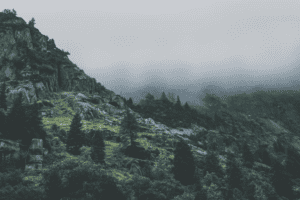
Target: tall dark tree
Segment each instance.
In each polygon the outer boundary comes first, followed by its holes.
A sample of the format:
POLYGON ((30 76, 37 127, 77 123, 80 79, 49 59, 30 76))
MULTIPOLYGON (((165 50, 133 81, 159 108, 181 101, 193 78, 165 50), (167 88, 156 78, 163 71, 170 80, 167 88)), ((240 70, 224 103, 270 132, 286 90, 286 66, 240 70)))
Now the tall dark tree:
POLYGON ((5 80, 4 82, 1 86, 0 91, 0 134, 1 132, 0 137, 5 138, 7 137, 6 118, 7 107, 6 100, 6 96, 5 91, 6 87, 5 80))
POLYGON ((287 155, 285 163, 286 163, 286 169, 292 179, 299 178, 300 178, 300 154, 299 154, 297 149, 291 145, 289 145, 287 149, 287 155))
POLYGON ((154 96, 149 93, 145 96, 145 103, 144 107, 146 112, 151 113, 153 111, 154 105, 154 100, 155 100, 154 96))
POLYGON ((131 97, 130 97, 128 101, 127 102, 128 106, 131 107, 133 105, 133 101, 131 97))
POLYGON ((194 158, 191 150, 188 144, 186 144, 184 140, 180 140, 176 145, 176 147, 174 153, 174 166, 173 168, 174 178, 179 181, 184 185, 194 184, 193 183, 193 178, 195 171, 195 167, 196 169, 194 158))
POLYGON ((165 93, 163 91, 162 94, 160 98, 158 99, 164 101, 169 101, 168 98, 167 98, 165 93))
POLYGON ((3 111, 7 111, 6 95, 5 93, 6 87, 6 83, 5 80, 1 86, 0 93, 0 110, 1 108, 5 110, 3 111))
POLYGON ((293 191, 292 187, 293 185, 291 179, 290 179, 284 166, 282 166, 276 159, 272 165, 272 167, 273 175, 271 180, 273 185, 276 192, 279 196, 283 196, 287 198, 288 199, 293 199, 293 191))
POLYGON ((29 22, 28 24, 29 26, 34 27, 35 23, 35 19, 33 17, 29 22))
POLYGON ((245 141, 242 148, 242 157, 244 162, 244 166, 248 168, 252 168, 254 164, 254 156, 250 150, 249 147, 245 141))
POLYGON ((230 153, 229 153, 227 157, 226 164, 227 184, 228 182, 227 193, 227 199, 233 198, 233 189, 236 188, 242 191, 242 174, 240 169, 236 161, 234 154, 230 153))
POLYGON ((126 109, 126 112, 124 117, 121 123, 120 128, 120 133, 123 138, 129 136, 130 138, 131 146, 134 146, 134 138, 135 140, 137 136, 137 132, 139 128, 138 122, 136 120, 135 116, 129 112, 129 109, 126 109))
POLYGON ((190 112, 191 110, 191 108, 187 102, 186 102, 183 107, 184 107, 185 112, 190 112))
POLYGON ((194 200, 207 200, 207 192, 202 186, 202 188, 200 188, 199 192, 198 190, 195 197, 194 200))
POLYGON ((177 100, 174 106, 174 109, 179 112, 183 112, 184 109, 183 108, 181 104, 181 102, 179 96, 177 96, 177 100))
POLYGON ((102 132, 98 130, 93 130, 91 131, 93 136, 92 141, 91 152, 91 156, 92 160, 96 163, 104 164, 105 163, 104 158, 105 160, 105 143, 104 141, 102 132))
POLYGON ((222 122, 222 118, 215 112, 214 116, 215 126, 219 128, 219 127, 223 125, 222 122))
POLYGON ((23 102, 23 96, 21 92, 20 92, 17 97, 14 101, 9 113, 8 112, 7 119, 7 124, 8 130, 7 130, 9 134, 8 133, 9 138, 6 139, 16 140, 21 139, 22 139, 22 136, 27 127, 25 119, 26 119, 26 112, 22 102, 23 102))
POLYGON ((83 134, 82 133, 81 128, 82 126, 80 114, 77 112, 74 117, 70 126, 70 130, 68 133, 66 147, 68 152, 74 155, 80 155, 80 149, 82 146, 84 142, 83 134))
POLYGON ((27 108, 27 115, 26 124, 28 132, 26 133, 28 133, 25 140, 24 139, 25 145, 27 141, 29 144, 30 145, 32 138, 38 138, 43 140, 43 146, 49 150, 51 149, 50 145, 46 139, 47 134, 43 126, 42 118, 40 114, 40 108, 36 101, 32 105, 26 106, 24 107, 27 108))
POLYGON ((224 174, 224 173, 220 164, 219 165, 219 160, 216 153, 214 152, 208 151, 207 155, 205 157, 205 164, 203 168, 203 175, 207 174, 206 173, 206 171, 210 173, 215 172, 216 175, 220 178, 222 178, 224 174))

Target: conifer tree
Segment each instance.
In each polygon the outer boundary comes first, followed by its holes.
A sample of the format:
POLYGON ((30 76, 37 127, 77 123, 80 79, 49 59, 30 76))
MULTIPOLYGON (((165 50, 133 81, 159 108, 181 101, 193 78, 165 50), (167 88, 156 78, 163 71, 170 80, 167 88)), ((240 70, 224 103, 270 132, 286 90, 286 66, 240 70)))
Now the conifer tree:
POLYGON ((177 112, 182 113, 184 109, 183 108, 181 104, 181 102, 179 96, 177 96, 177 100, 174 106, 174 108, 177 112))
POLYGON ((174 93, 170 94, 172 93, 168 93, 168 97, 169 101, 173 103, 174 105, 176 102, 176 101, 174 97, 174 93))
POLYGON ((5 110, 3 111, 7 111, 6 95, 5 93, 6 87, 6 83, 5 80, 1 86, 0 93, 0 110, 1 108, 5 110))
MULTIPOLYGON (((138 122, 136 120, 135 116, 129 112, 129 110, 126 106, 126 112, 124 117, 121 123, 120 128, 120 134, 126 138, 127 138, 128 135, 130 138, 131 146, 134 146, 134 138, 135 140, 137 136, 137 132, 139 128, 138 122)), ((122 137, 123 139, 124 142, 124 137, 122 137)))
POLYGON ((290 145, 289 145, 287 149, 287 155, 285 163, 286 163, 286 170, 290 175, 291 179, 300 178, 300 154, 299 154, 297 149, 294 147, 290 145))
POLYGON ((74 117, 70 126, 70 130, 68 133, 66 147, 68 152, 74 155, 80 155, 80 149, 82 146, 84 142, 84 137, 83 139, 81 128, 82 126, 80 114, 77 112, 74 117))
POLYGON ((199 192, 198 190, 195 197, 194 200, 207 200, 207 192, 202 186, 202 188, 200 188, 199 192))
POLYGON ((174 166, 173 168, 174 178, 179 181, 184 185, 194 184, 193 183, 193 178, 195 171, 195 167, 196 169, 194 158, 191 150, 188 144, 186 144, 184 140, 180 140, 176 145, 176 147, 174 153, 174 166))
POLYGON ((224 174, 222 168, 219 163, 219 160, 215 152, 209 151, 205 157, 205 164, 203 168, 203 175, 207 174, 205 173, 207 172, 211 173, 213 172, 220 178, 222 178, 224 174))
POLYGON ((131 96, 127 102, 127 103, 130 108, 133 104, 133 103, 131 96))
POLYGON ((151 113, 153 111, 154 105, 154 96, 149 93, 145 96, 145 103, 144 108, 145 106, 145 111, 151 113))
POLYGON ((5 87, 6 89, 5 80, 4 82, 1 86, 0 91, 0 137, 5 138, 7 138, 7 134, 6 121, 7 120, 6 117, 7 107, 6 100, 5 87))
POLYGON ((166 101, 168 101, 168 98, 167 98, 165 93, 163 91, 162 94, 159 100, 166 101))
POLYGON ((14 101, 9 113, 8 112, 7 119, 7 124, 9 135, 8 133, 9 138, 7 139, 15 140, 22 139, 22 135, 24 131, 27 127, 26 126, 26 120, 25 122, 26 116, 26 112, 22 102, 23 98, 23 96, 21 92, 20 92, 17 97, 14 101))
MULTIPOLYGON (((28 133, 26 137, 29 144, 30 145, 32 138, 38 138, 43 140, 44 147, 49 149, 51 144, 47 143, 46 136, 47 134, 44 128, 43 127, 42 117, 40 115, 40 110, 38 105, 36 101, 35 101, 33 105, 27 106, 27 111, 28 109, 26 122, 28 133)), ((25 143, 24 144, 27 142, 24 140, 25 143)))
POLYGON ((227 199, 229 199, 233 197, 233 189, 236 188, 242 191, 242 174, 240 169, 239 166, 238 166, 234 156, 232 153, 229 153, 227 157, 226 164, 226 173, 228 178, 227 179, 227 184, 228 182, 227 189, 228 193, 227 195, 227 199))
POLYGON ((272 167, 273 175, 271 180, 273 185, 276 192, 279 196, 283 196, 289 199, 293 199, 293 195, 292 182, 289 177, 285 168, 285 167, 280 164, 276 159, 272 165, 272 167))
POLYGON ((102 132, 98 130, 93 130, 91 131, 93 136, 92 140, 91 151, 91 156, 92 160, 96 163, 104 164, 105 163, 104 158, 105 160, 105 145, 102 132))
POLYGON ((191 108, 187 102, 184 104, 184 109, 186 112, 190 112, 191 110, 191 108))
POLYGON ((244 163, 244 166, 248 168, 252 168, 254 164, 254 156, 250 150, 249 147, 245 141, 242 148, 242 155, 244 163))

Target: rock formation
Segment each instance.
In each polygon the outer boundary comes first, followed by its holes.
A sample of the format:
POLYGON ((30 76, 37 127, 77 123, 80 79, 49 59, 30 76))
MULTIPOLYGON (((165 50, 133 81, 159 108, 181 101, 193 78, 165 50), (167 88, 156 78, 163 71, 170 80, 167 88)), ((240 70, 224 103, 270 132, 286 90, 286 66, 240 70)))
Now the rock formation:
MULTIPOLYGON (((37 100, 47 97, 51 92, 66 91, 84 91, 93 94, 100 91, 103 86, 94 79, 87 75, 67 58, 70 53, 57 49, 53 40, 42 34, 35 28, 28 25, 26 23, 22 18, 16 17, 13 19, 9 19, 0 23, 2 33, 0 30, 0 86, 6 80, 6 95, 7 93, 8 107, 16 97, 19 92, 22 92, 24 97, 24 103, 32 103, 37 100)), ((112 98, 115 94, 113 92, 103 91, 103 95, 108 95, 112 98)))

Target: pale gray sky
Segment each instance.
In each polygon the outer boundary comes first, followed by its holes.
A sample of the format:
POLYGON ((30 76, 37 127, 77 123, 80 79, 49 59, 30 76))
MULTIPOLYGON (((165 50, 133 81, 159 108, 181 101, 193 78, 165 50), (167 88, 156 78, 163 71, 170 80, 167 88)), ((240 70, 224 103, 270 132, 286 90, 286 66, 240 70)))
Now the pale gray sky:
POLYGON ((300 1, 271 1, 261 0, 257 1, 237 0, 233 1, 199 0, 113 0, 101 1, 97 0, 73 1, 60 0, 44 1, 19 1, 10 0, 1 3, 0 9, 15 9, 18 16, 29 22, 33 16, 36 23, 35 27, 43 34, 54 40, 58 48, 68 51, 70 60, 92 77, 109 89, 128 98, 132 96, 135 103, 141 98, 153 89, 159 92, 154 95, 159 97, 162 91, 174 93, 180 97, 182 103, 187 102, 193 103, 202 105, 201 99, 209 89, 216 89, 211 93, 221 90, 223 95, 236 90, 244 91, 256 86, 292 89, 291 86, 299 83, 300 23, 300 1))

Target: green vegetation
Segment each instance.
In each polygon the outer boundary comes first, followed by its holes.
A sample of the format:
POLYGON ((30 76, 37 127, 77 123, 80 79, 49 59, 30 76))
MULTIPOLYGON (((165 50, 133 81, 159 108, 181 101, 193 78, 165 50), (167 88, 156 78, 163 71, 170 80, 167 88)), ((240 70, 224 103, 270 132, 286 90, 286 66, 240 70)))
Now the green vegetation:
MULTIPOLYGON (((156 200, 250 199, 273 200, 300 199, 300 161, 300 140, 299 136, 300 106, 300 91, 260 91, 250 94, 243 94, 220 98, 215 95, 207 94, 203 100, 205 106, 191 106, 186 103, 182 106, 179 95, 175 100, 175 95, 162 93, 161 97, 157 99, 149 93, 138 104, 134 104, 131 98, 125 100, 125 108, 122 113, 112 115, 112 111, 101 101, 90 96, 96 94, 111 101, 114 94, 98 82, 94 94, 90 91, 79 91, 90 98, 87 103, 96 108, 109 114, 94 112, 100 117, 89 120, 82 120, 79 112, 75 112, 76 108, 75 99, 71 97, 62 98, 62 90, 50 93, 32 104, 27 104, 22 93, 12 102, 6 96, 5 86, 8 81, 1 85, 0 98, 0 141, 12 140, 20 142, 20 150, 17 154, 0 161, 0 199, 75 199, 131 199, 156 200), (48 152, 43 158, 43 170, 34 176, 29 176, 24 170, 27 150, 32 138, 40 138, 48 152), (52 104, 53 117, 41 116, 39 108, 42 102, 52 104), (160 129, 143 121, 150 117, 157 123, 165 124, 168 128, 160 129), (170 134, 166 131, 192 129, 192 134, 170 134), (115 125, 105 123, 107 119, 119 122, 115 125), (140 115, 143 119, 138 118, 129 109, 140 115), (206 151, 206 155, 201 154, 198 150, 206 151), (220 159, 220 155, 227 159, 220 159)), ((69 54, 56 48, 54 40, 47 40, 49 54, 38 51, 37 34, 33 18, 27 27, 33 35, 34 50, 28 50, 25 43, 17 44, 26 52, 25 60, 29 54, 32 67, 41 68, 40 76, 31 76, 32 80, 47 82, 47 76, 57 69, 59 89, 68 81, 62 79, 59 64, 67 63, 68 71, 76 66, 63 57, 69 54), (54 63, 48 66, 39 65, 41 64, 54 63)), ((0 14, 0 21, 16 18, 16 12, 6 11, 0 14)), ((22 59, 13 61, 17 68, 23 68, 22 59)), ((18 85, 22 80, 9 81, 10 85, 18 85)), ((15 25, 14 29, 19 29, 21 25, 15 25)))

